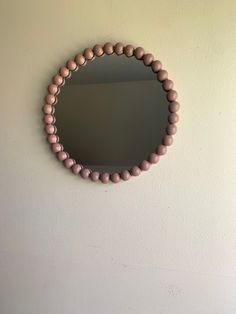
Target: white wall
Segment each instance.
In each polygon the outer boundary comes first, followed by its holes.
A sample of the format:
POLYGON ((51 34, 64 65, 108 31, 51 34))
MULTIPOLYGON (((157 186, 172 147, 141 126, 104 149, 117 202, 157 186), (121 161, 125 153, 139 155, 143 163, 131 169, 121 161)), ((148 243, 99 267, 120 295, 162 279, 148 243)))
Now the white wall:
POLYGON ((98 314, 157 314, 234 314, 236 310, 236 132, 235 124, 236 114, 235 98, 236 70, 236 3, 232 0, 176 1, 117 1, 95 0, 91 2, 54 0, 48 1, 0 1, 1 72, 0 97, 0 134, 1 152, 0 175, 1 182, 0 237, 0 314, 70 314, 75 313, 98 314), (174 145, 160 163, 150 171, 126 183, 106 186, 83 181, 73 176, 56 161, 50 152, 42 130, 41 107, 49 79, 64 60, 86 47, 97 42, 121 41, 143 46, 160 58, 175 82, 181 104, 181 121, 174 145))

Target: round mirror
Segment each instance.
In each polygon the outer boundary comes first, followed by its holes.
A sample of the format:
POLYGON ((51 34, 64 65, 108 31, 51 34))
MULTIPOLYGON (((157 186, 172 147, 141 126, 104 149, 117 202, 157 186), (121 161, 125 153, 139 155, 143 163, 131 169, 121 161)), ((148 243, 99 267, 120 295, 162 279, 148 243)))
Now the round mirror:
POLYGON ((109 43, 103 46, 97 45, 92 49, 86 49, 83 54, 78 54, 75 59, 67 62, 67 66, 60 69, 59 74, 53 78, 53 84, 49 85, 49 90, 44 107, 46 128, 48 139, 59 160, 63 161, 65 166, 85 178, 89 177, 94 181, 100 180, 105 183, 109 181, 118 182, 121 178, 126 180, 132 175, 139 175, 142 170, 148 170, 151 164, 157 162, 160 155, 166 154, 166 147, 173 143, 172 135, 176 132, 175 123, 179 120, 176 111, 180 108, 176 100, 177 94, 173 89, 173 82, 167 78, 167 72, 161 68, 161 62, 154 59, 152 54, 145 54, 141 47, 135 49, 130 45, 125 47, 119 43, 114 46, 109 43))

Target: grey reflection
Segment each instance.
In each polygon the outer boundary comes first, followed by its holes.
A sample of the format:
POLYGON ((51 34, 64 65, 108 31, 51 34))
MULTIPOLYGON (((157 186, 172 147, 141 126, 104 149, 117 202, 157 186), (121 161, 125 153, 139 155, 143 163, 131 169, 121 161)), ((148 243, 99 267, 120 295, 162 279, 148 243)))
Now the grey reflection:
POLYGON ((146 158, 161 142, 167 124, 168 108, 168 103, 164 92, 151 69, 133 58, 112 55, 96 59, 74 73, 61 90, 56 108, 56 114, 58 133, 66 151, 79 163, 86 165, 93 170, 114 172, 131 167, 146 158))

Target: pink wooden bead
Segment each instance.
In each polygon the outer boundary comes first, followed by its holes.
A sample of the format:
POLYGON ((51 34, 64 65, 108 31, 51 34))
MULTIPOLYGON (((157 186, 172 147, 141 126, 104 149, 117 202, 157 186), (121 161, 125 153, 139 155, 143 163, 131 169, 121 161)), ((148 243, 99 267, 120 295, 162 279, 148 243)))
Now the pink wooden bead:
POLYGON ((75 164, 75 160, 70 158, 68 158, 64 160, 64 166, 69 169, 70 168, 75 164))
POLYGON ((174 84, 172 80, 166 79, 164 80, 162 85, 164 90, 167 91, 171 90, 173 88, 174 84))
POLYGON ((46 114, 44 117, 44 122, 47 124, 52 124, 54 121, 54 116, 50 114, 46 114))
POLYGON ((159 156, 156 154, 155 153, 151 153, 149 157, 149 162, 152 164, 154 164, 158 162, 159 160, 159 156))
POLYGON ((69 60, 67 63, 67 67, 70 71, 74 71, 78 69, 76 62, 73 60, 69 60))
POLYGON ((64 78, 63 77, 59 75, 55 75, 53 78, 53 81, 55 85, 59 86, 63 84, 64 80, 64 78))
POLYGON ((93 48, 94 54, 98 57, 100 57, 104 55, 104 53, 102 45, 97 44, 97 46, 96 44, 93 48))
POLYGON ((79 174, 80 170, 81 172, 82 166, 79 164, 74 164, 72 167, 72 172, 75 174, 79 174))
POLYGON ((95 182, 99 180, 100 173, 95 171, 94 170, 91 174, 90 172, 90 176, 91 180, 95 182))
POLYGON ((174 124, 169 124, 166 129, 167 134, 172 135, 174 135, 177 131, 177 126, 174 124))
POLYGON ((157 72, 157 79, 162 82, 163 81, 167 79, 168 77, 168 72, 165 70, 161 70, 157 72))
POLYGON ((92 60, 94 57, 94 53, 92 49, 91 48, 87 48, 85 49, 83 54, 86 59, 88 60, 92 60))
POLYGON ((167 151, 167 147, 163 145, 160 145, 158 146, 156 151, 158 155, 165 155, 167 151))
POLYGON ((177 112, 179 110, 180 106, 180 104, 176 101, 174 101, 170 103, 168 109, 169 107, 169 111, 173 113, 177 112))
POLYGON ((118 173, 115 173, 111 174, 111 181, 114 183, 118 183, 120 180, 120 175, 118 173))
POLYGON ((134 57, 135 55, 136 59, 140 60, 138 59, 142 59, 145 53, 144 49, 141 47, 137 47, 134 51, 134 57))
POLYGON ((131 171, 130 171, 132 176, 139 176, 141 172, 140 168, 137 166, 133 166, 135 167, 132 167, 131 171))
POLYGON ((81 54, 77 54, 75 57, 75 62, 80 66, 85 65, 86 64, 86 60, 84 56, 81 54))
POLYGON ((125 181, 129 180, 131 176, 129 171, 127 170, 123 170, 121 173, 121 178, 125 181))
POLYGON ((68 68, 66 67, 61 67, 60 70, 60 74, 63 78, 67 78, 70 74, 70 72, 68 68))
POLYGON ((177 92, 174 90, 170 90, 169 92, 168 90, 167 97, 168 101, 170 101, 171 102, 176 100, 178 96, 177 92))
POLYGON ((124 51, 124 45, 121 43, 116 43, 114 47, 114 50, 117 55, 122 55, 124 51))
POLYGON ((52 145, 52 149, 54 153, 55 153, 59 152, 63 150, 63 146, 59 143, 55 143, 53 144, 52 145))
POLYGON ((156 61, 153 61, 151 65, 153 72, 155 72, 155 73, 161 70, 162 66, 162 63, 158 60, 154 60, 156 61))
POLYGON ((169 146, 172 145, 173 141, 173 137, 170 135, 165 135, 163 139, 163 143, 165 146, 169 146))
POLYGON ((179 117, 177 113, 171 113, 170 115, 169 113, 168 120, 170 124, 174 124, 178 122, 179 121, 179 117))
POLYGON ((110 178, 109 173, 102 173, 100 176, 100 178, 101 182, 105 184, 108 183, 110 178))
POLYGON ((61 151, 57 153, 57 156, 58 160, 63 161, 69 157, 68 155, 69 154, 64 151, 61 151))
POLYGON ((56 126, 52 125, 53 124, 49 124, 45 126, 45 130, 47 134, 53 134, 57 132, 57 130, 56 126))
POLYGON ((114 50, 112 43, 106 43, 103 48, 105 53, 108 55, 109 55, 113 54, 114 50))
POLYGON ((54 95, 50 94, 49 93, 46 97, 46 100, 47 104, 51 105, 55 103, 56 97, 54 95))
POLYGON ((44 113, 47 114, 53 114, 55 110, 54 106, 46 104, 45 104, 43 108, 44 113))
POLYGON ((57 143, 59 141, 59 137, 56 135, 52 134, 48 136, 48 141, 50 144, 57 143))
POLYGON ((80 172, 81 177, 85 179, 88 178, 91 172, 90 169, 86 168, 83 168, 80 172))
POLYGON ((129 57, 133 56, 134 51, 134 47, 132 45, 128 45, 124 48, 124 52, 127 57, 129 57))
POLYGON ((48 90, 50 94, 55 95, 56 94, 58 90, 58 86, 55 84, 51 84, 48 86, 48 90))
POLYGON ((143 63, 147 66, 151 64, 154 59, 154 56, 152 54, 148 53, 144 55, 143 58, 143 63))
POLYGON ((150 167, 150 163, 146 160, 143 160, 140 165, 140 169, 143 171, 147 171, 150 167))

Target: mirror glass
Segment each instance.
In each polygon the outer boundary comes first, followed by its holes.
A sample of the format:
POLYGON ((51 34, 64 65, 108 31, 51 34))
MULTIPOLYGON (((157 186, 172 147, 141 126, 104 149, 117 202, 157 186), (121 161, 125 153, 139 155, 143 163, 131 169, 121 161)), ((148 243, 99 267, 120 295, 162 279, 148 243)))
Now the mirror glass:
POLYGON ((115 55, 97 58, 73 73, 62 88, 58 98, 55 115, 58 134, 65 150, 79 163, 84 165, 94 171, 113 173, 128 169, 146 159, 150 153, 155 152, 156 147, 160 144, 164 135, 168 117, 168 102, 166 98, 166 94, 151 67, 144 66, 143 62, 133 58, 128 58, 124 55, 119 56, 115 55))

